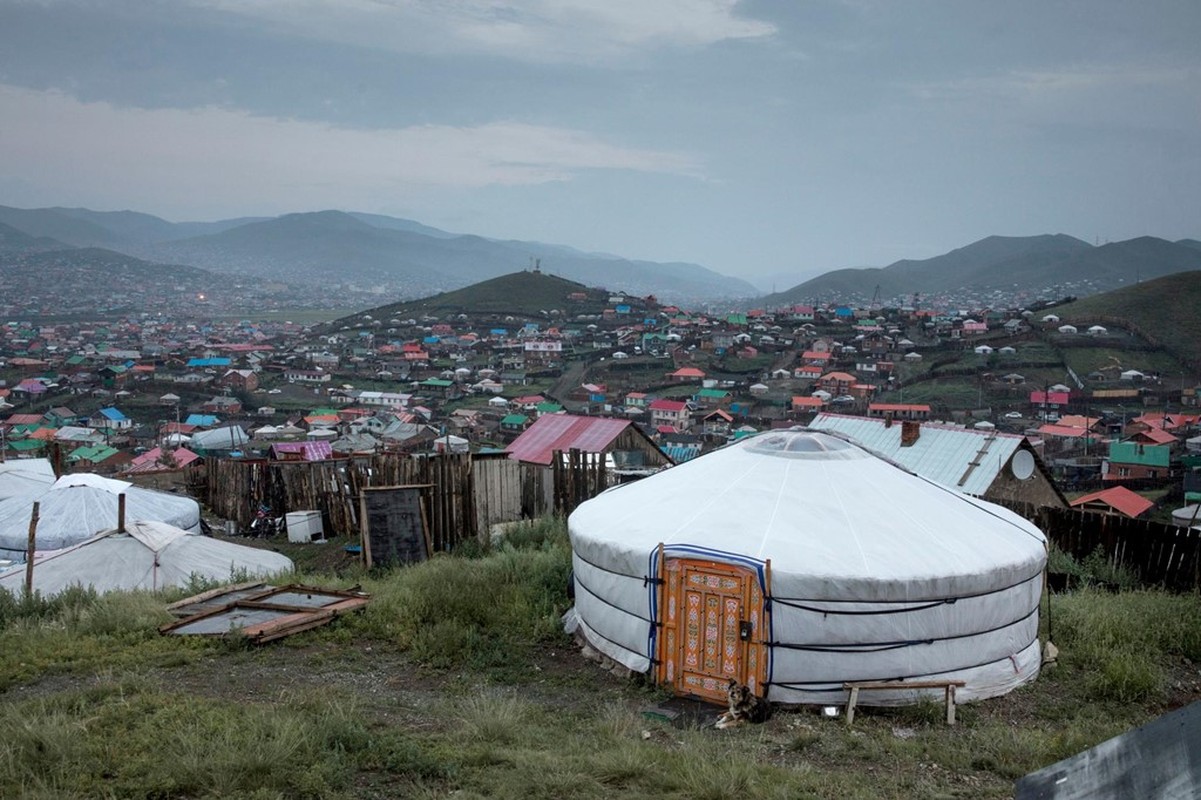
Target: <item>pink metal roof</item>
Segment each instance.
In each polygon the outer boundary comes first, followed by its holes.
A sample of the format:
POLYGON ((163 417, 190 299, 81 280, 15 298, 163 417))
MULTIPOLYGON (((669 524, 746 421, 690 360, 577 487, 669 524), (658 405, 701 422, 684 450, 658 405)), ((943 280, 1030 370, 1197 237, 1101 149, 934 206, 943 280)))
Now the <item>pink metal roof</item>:
POLYGON ((603 452, 631 423, 627 420, 598 417, 583 417, 566 414, 542 416, 505 449, 511 458, 519 461, 550 465, 554 451, 566 451, 574 449, 595 453, 603 452))
POLYGON ((175 468, 184 468, 201 457, 186 448, 176 448, 171 451, 169 458, 163 460, 163 452, 159 446, 133 459, 125 474, 165 471, 175 468))
POLYGON ((305 441, 303 442, 277 442, 272 445, 272 450, 277 458, 285 454, 299 454, 303 460, 310 461, 324 460, 332 458, 332 444, 327 441, 305 441))

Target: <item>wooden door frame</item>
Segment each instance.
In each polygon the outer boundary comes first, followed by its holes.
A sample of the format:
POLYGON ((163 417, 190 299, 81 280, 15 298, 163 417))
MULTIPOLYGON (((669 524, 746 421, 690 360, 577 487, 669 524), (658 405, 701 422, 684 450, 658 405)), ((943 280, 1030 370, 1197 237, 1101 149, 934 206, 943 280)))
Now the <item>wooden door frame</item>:
POLYGON ((659 580, 656 587, 656 617, 655 676, 658 683, 671 686, 678 695, 695 695, 682 686, 683 613, 684 577, 689 570, 710 574, 737 577, 743 584, 744 615, 752 627, 750 639, 744 642, 740 653, 737 679, 749 686, 755 695, 765 697, 769 674, 770 606, 766 601, 769 596, 770 574, 770 561, 754 564, 743 558, 724 560, 717 554, 684 552, 668 555, 660 544, 655 559, 659 580))

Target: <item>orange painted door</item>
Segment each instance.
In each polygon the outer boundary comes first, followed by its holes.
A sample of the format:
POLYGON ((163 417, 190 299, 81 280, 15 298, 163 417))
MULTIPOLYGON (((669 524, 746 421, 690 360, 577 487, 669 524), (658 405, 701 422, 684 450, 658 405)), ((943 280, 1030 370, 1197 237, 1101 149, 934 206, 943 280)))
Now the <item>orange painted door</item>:
POLYGON ((722 703, 726 702, 728 682, 731 678, 750 687, 755 694, 760 695, 766 668, 766 648, 762 634, 764 620, 762 594, 756 574, 752 570, 716 562, 687 559, 667 559, 664 563, 664 599, 659 613, 663 624, 659 641, 659 676, 661 682, 672 685, 678 694, 692 695, 722 703))

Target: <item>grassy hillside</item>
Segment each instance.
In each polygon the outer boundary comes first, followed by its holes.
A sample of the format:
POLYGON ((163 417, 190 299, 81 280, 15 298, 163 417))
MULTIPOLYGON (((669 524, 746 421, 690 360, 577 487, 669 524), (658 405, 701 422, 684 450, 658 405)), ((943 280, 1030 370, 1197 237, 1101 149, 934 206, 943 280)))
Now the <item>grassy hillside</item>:
POLYGON ((513 273, 484 281, 456 290, 413 301, 401 302, 375 308, 331 322, 330 327, 334 328, 363 322, 367 314, 377 320, 435 317, 440 319, 460 314, 472 316, 490 316, 544 319, 543 313, 557 310, 572 314, 599 314, 607 304, 608 293, 601 289, 591 289, 580 283, 544 273, 527 271, 513 273), (569 301, 568 295, 585 292, 588 298, 583 301, 569 301))
MULTIPOLYGON (((344 586, 358 582, 373 598, 364 612, 268 646, 159 636, 155 626, 170 620, 162 595, 116 593, 100 597, 79 589, 53 600, 20 600, 0 591, 0 721, 6 733, 0 749, 0 796, 38 798, 109 797, 274 798, 513 797, 611 800, 620 797, 709 798, 750 797, 793 798, 1012 797, 1013 780, 1197 699, 1196 661, 1201 658, 1201 613, 1194 598, 1155 591, 1081 592, 1050 596, 1060 663, 1009 696, 960 706, 957 726, 946 726, 936 702, 896 710, 862 708, 853 727, 808 708, 779 710, 766 724, 721 731, 711 727, 718 708, 681 702, 675 725, 649 711, 669 701, 664 692, 605 672, 584 659, 560 629, 571 556, 562 519, 522 525, 492 552, 449 555, 412 567, 370 574, 347 566, 339 576, 297 575, 302 582, 344 586)), ((1086 578, 1107 565, 1067 563, 1086 578)))
POLYGON ((1201 271, 1189 271, 1146 281, 1133 286, 1085 298, 1055 309, 1060 318, 1080 326, 1119 320, 1132 323, 1145 338, 1161 344, 1177 358, 1189 362, 1194 370, 1201 370, 1201 271))

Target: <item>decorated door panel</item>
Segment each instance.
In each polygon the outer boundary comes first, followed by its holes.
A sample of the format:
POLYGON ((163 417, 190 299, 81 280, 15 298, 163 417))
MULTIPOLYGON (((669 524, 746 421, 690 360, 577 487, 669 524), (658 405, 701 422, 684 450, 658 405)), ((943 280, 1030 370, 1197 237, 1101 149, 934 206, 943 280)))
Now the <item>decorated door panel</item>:
POLYGON ((726 702, 728 682, 731 678, 750 687, 759 696, 765 671, 765 646, 762 640, 763 614, 762 593, 757 575, 750 569, 715 562, 689 559, 667 559, 663 565, 663 599, 659 613, 663 624, 659 641, 659 677, 661 682, 672 685, 678 694, 692 695, 722 703, 726 702))

